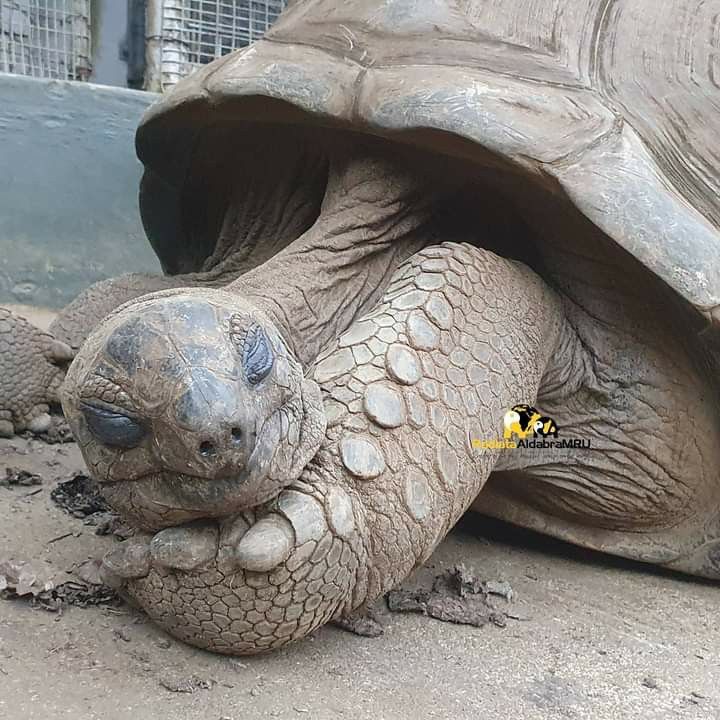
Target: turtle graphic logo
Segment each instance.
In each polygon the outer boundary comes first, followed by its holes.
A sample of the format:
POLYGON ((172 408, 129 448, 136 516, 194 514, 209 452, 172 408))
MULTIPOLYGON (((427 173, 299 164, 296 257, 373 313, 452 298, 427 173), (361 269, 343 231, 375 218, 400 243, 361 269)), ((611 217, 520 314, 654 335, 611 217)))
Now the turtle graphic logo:
POLYGON ((535 408, 527 404, 517 404, 507 411, 504 417, 504 439, 510 439, 514 436, 522 440, 530 436, 537 438, 558 437, 558 426, 552 418, 543 415, 535 408))

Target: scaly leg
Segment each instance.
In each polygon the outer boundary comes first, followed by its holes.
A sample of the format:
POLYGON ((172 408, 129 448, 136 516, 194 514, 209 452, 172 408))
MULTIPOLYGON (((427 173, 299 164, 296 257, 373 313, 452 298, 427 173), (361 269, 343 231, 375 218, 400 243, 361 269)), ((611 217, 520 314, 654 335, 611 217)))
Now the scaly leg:
POLYGON ((46 432, 52 423, 49 413, 50 404, 58 402, 57 392, 65 373, 65 368, 74 355, 71 348, 7 309, 0 307, 0 437, 12 437, 15 432, 28 428, 35 432, 46 432))
POLYGON ((478 494, 497 460, 499 451, 474 449, 472 440, 501 438, 505 410, 520 402, 534 403, 545 366, 569 330, 555 294, 527 267, 474 247, 449 243, 421 251, 400 266, 376 309, 352 326, 318 360, 313 375, 323 390, 328 427, 324 444, 299 479, 268 504, 234 517, 161 530, 149 541, 121 545, 106 557, 105 569, 164 629, 190 643, 222 653, 247 654, 274 648, 301 637, 327 621, 353 612, 382 595, 424 562, 478 494))

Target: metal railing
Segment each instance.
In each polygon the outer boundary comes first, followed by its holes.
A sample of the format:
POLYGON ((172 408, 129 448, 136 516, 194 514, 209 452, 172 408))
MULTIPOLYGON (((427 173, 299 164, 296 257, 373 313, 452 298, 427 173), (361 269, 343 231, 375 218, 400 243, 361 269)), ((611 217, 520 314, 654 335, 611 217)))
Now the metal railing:
POLYGON ((0 71, 44 78, 87 81, 91 70, 90 0, 0 0, 0 71))

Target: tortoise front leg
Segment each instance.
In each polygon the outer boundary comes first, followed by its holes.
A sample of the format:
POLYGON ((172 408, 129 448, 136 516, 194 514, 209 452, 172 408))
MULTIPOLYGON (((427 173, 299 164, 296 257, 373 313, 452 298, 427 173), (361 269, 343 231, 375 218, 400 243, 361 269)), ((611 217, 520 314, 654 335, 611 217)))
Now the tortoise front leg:
POLYGON ((160 532, 144 552, 142 564, 118 550, 105 563, 112 572, 129 578, 126 591, 163 627, 185 641, 220 652, 246 654, 281 646, 332 619, 364 606, 400 582, 433 551, 477 495, 496 462, 499 451, 476 449, 472 440, 501 438, 505 410, 519 402, 534 402, 546 364, 568 330, 556 296, 527 267, 466 245, 447 244, 417 253, 399 268, 377 309, 354 325, 319 360, 313 372, 324 392, 328 426, 324 444, 297 482, 282 491, 276 500, 249 514, 198 530, 170 528, 160 532))
POLYGON ((39 433, 46 432, 51 427, 50 405, 58 402, 57 392, 65 374, 65 368, 74 355, 71 348, 8 309, 0 307, 0 437, 11 437, 17 432, 27 429, 39 433))

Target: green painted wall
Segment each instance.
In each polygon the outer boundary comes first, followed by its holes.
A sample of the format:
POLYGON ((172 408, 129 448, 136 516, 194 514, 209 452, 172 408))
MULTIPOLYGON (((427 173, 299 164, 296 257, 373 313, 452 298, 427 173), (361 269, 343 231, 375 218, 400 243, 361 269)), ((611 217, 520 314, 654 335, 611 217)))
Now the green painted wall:
POLYGON ((136 198, 142 168, 134 154, 134 131, 145 108, 156 98, 153 94, 89 84, 41 80, 0 74, 0 303, 21 303, 61 308, 80 291, 97 280, 132 271, 159 271, 159 264, 144 236, 136 198))

